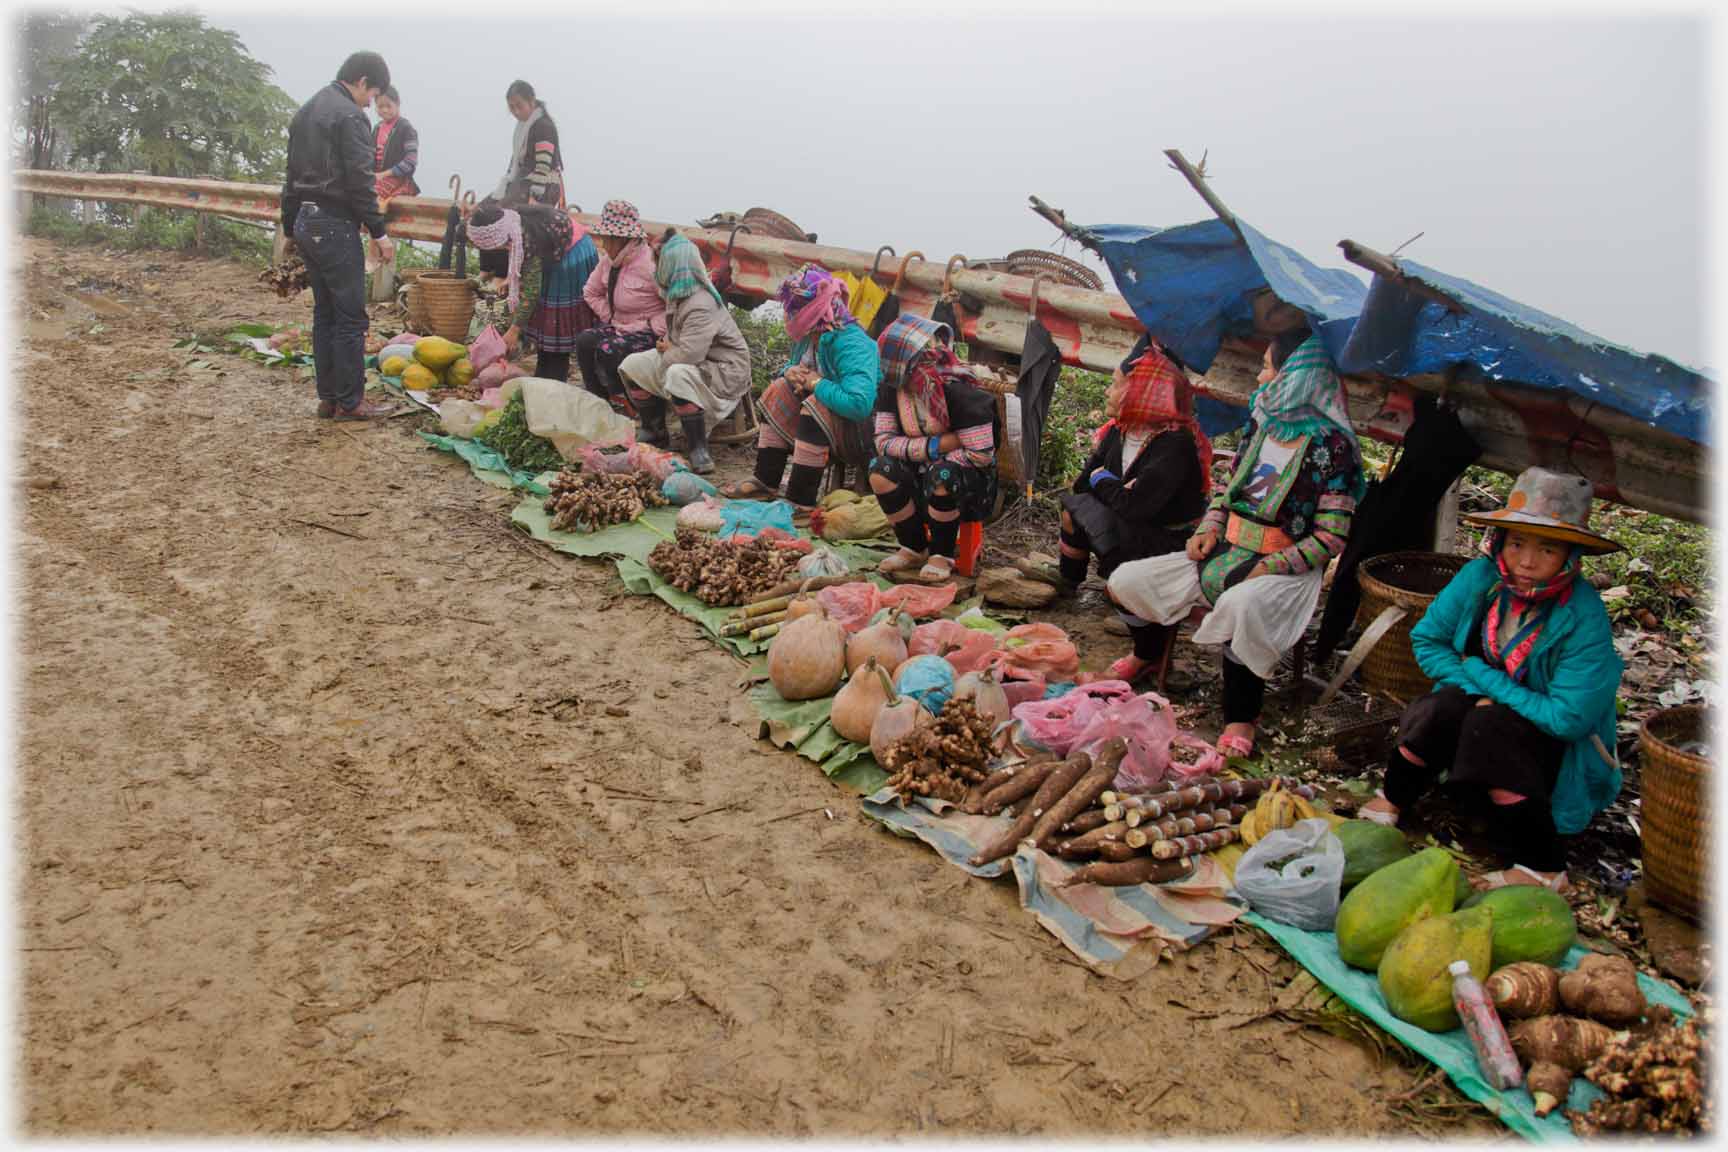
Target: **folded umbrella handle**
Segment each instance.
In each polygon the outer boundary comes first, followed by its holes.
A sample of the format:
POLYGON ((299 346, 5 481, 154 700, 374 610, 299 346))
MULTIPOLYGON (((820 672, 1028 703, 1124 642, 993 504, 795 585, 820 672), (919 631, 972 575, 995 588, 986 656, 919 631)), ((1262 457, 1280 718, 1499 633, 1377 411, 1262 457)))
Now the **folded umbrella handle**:
POLYGON ((913 260, 925 261, 925 255, 920 250, 911 250, 901 261, 900 266, 890 292, 898 293, 905 275, 913 260))
POLYGON ((896 255, 895 249, 890 245, 884 245, 877 250, 870 272, 870 277, 873 279, 877 277, 881 258, 884 252, 891 256, 896 255))
POLYGON ((1027 314, 1029 318, 1036 318, 1037 310, 1039 299, 1039 292, 1041 283, 1046 276, 1045 272, 1039 272, 1034 274, 1029 294, 1027 314))

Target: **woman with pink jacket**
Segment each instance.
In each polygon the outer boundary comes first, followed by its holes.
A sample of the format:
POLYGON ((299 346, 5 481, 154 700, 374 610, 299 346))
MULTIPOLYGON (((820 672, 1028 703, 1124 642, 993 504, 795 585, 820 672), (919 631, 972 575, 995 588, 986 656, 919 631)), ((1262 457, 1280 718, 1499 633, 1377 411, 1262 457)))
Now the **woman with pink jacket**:
POLYGON ((602 249, 597 264, 585 284, 583 296, 599 323, 576 338, 575 353, 586 390, 610 403, 617 412, 641 418, 648 443, 664 447, 669 441, 665 423, 665 401, 652 397, 634 401, 626 390, 617 369, 629 354, 655 349, 657 341, 666 334, 665 304, 655 280, 655 258, 636 208, 624 200, 607 201, 599 224, 590 231, 602 249))

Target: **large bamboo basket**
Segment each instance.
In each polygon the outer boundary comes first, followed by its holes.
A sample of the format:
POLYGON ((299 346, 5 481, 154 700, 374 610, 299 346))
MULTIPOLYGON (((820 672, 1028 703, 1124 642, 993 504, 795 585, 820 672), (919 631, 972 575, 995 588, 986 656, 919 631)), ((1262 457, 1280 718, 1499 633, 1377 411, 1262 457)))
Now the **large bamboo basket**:
POLYGON ((1433 684, 1416 662, 1409 635, 1440 591, 1469 560, 1463 557, 1429 552, 1407 551, 1386 554, 1363 561, 1356 572, 1362 595, 1357 621, 1365 627, 1391 605, 1405 609, 1405 614, 1375 645, 1363 662, 1360 673, 1364 687, 1405 703, 1429 692, 1433 684))
POLYGON ((422 331, 459 343, 467 342, 472 321, 476 296, 474 284, 468 279, 443 270, 426 270, 415 279, 408 292, 409 319, 422 331))
POLYGON ((1709 903, 1707 889, 1709 866, 1709 780, 1705 758, 1679 749, 1678 744, 1707 738, 1707 712, 1696 705, 1665 709, 1647 718, 1640 730, 1642 796, 1641 819, 1645 892, 1651 900, 1696 921, 1709 903))

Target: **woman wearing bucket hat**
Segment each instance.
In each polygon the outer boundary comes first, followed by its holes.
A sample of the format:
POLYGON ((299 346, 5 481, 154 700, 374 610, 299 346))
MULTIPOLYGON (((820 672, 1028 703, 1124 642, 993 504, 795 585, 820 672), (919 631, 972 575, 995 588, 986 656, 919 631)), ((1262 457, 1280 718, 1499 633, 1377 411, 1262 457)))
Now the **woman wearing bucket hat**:
POLYGON ((576 356, 586 390, 607 401, 619 412, 641 420, 648 443, 664 448, 668 442, 664 401, 639 390, 631 394, 617 371, 626 356, 654 348, 667 331, 665 306, 656 281, 656 262, 636 206, 616 198, 605 203, 600 222, 591 231, 602 249, 598 261, 586 284, 582 295, 600 323, 576 339, 576 356))
POLYGON ((1410 635, 1414 654, 1436 688, 1406 708, 1387 768, 1384 791, 1361 809, 1364 818, 1391 825, 1445 772, 1447 789, 1483 809, 1495 848, 1512 866, 1487 878, 1484 886, 1539 883, 1561 891, 1566 885, 1563 836, 1577 833, 1618 795, 1622 777, 1612 752, 1616 737, 1616 696, 1623 666, 1615 650, 1608 615, 1594 587, 1580 576, 1581 557, 1616 552, 1621 546, 1588 529, 1592 483, 1578 475, 1531 467, 1518 477, 1504 509, 1463 518, 1486 528, 1481 556, 1462 569, 1438 596, 1410 635))

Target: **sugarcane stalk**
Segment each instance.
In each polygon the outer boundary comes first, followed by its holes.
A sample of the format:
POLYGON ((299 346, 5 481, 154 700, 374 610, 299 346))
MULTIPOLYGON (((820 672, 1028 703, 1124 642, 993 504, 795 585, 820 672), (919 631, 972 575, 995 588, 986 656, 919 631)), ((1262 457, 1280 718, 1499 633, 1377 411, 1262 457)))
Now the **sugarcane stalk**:
POLYGON ((749 607, 776 599, 793 596, 804 591, 809 591, 861 581, 862 576, 844 575, 792 579, 775 586, 760 594, 749 602, 749 607))
POLYGON ((771 638, 777 635, 783 627, 784 621, 757 628, 750 632, 748 637, 750 641, 757 642, 771 638))
POLYGON ((735 619, 744 620, 776 613, 783 613, 790 605, 795 598, 792 594, 744 605, 734 616, 735 619))
MULTIPOLYGON (((1126 832, 1123 837, 1125 843, 1136 849, 1145 847, 1148 843, 1198 834, 1234 825, 1238 817, 1232 817, 1229 809, 1214 809, 1208 808, 1173 815, 1151 824, 1143 824, 1126 832)), ((1245 814, 1244 806, 1235 806, 1245 814)))
POLYGON ((1200 834, 1152 842, 1150 846, 1150 853, 1153 858, 1161 860, 1175 859, 1184 856, 1196 855, 1226 846, 1237 841, 1240 832, 1232 826, 1200 834))
POLYGON ((745 635, 755 630, 771 625, 784 623, 786 616, 786 612, 778 612, 751 619, 734 621, 724 624, 720 630, 719 635, 725 637, 745 635))

